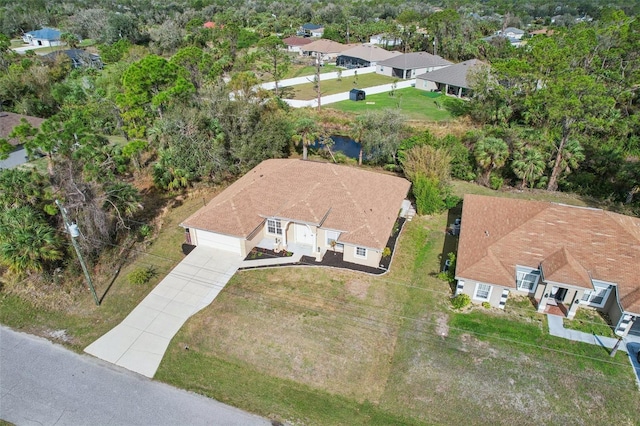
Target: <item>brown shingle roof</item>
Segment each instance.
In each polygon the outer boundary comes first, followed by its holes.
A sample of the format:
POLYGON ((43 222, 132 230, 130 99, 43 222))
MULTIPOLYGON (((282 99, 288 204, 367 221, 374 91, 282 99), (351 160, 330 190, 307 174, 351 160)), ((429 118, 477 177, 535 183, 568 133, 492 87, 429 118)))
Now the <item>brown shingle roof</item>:
POLYGON ((284 44, 288 46, 301 46, 309 44, 313 42, 313 40, 312 39, 294 36, 291 36, 284 39, 283 40, 284 44))
POLYGON ((324 228, 342 231, 339 241, 376 249, 384 249, 403 200, 409 191, 410 183, 402 178, 352 167, 294 159, 271 159, 261 163, 226 189, 205 206, 184 221, 183 226, 206 230, 233 236, 246 237, 262 224, 265 218, 274 217, 320 225, 324 228))
POLYGON ((10 112, 0 111, 0 139, 7 139, 9 143, 15 146, 20 144, 20 141, 14 138, 8 138, 9 134, 12 132, 13 128, 20 124, 22 118, 26 119, 32 126, 38 128, 44 120, 40 118, 36 117, 18 114, 10 112))
POLYGON ((464 199, 456 272, 458 277, 515 288, 515 266, 520 265, 536 268, 541 264, 546 280, 591 288, 591 279, 616 283, 621 304, 626 311, 640 314, 640 219, 602 210, 544 202, 482 196, 467 194, 464 199))

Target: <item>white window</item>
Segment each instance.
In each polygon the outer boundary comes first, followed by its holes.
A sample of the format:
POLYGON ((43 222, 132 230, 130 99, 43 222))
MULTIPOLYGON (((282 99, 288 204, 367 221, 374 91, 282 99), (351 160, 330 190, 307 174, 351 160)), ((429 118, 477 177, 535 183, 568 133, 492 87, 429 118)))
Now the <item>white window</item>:
POLYGON ((338 231, 331 231, 327 230, 325 234, 326 236, 326 246, 331 247, 334 242, 336 242, 336 244, 340 234, 338 231))
POLYGON ((267 222, 267 232, 270 234, 278 235, 282 235, 282 231, 281 222, 279 219, 268 219, 267 222))
POLYGON ((610 292, 612 285, 602 282, 597 282, 593 280, 594 290, 586 290, 582 298, 582 301, 587 303, 592 306, 598 307, 602 307, 606 301, 610 292))
POLYGON ((518 267, 516 271, 516 279, 517 289, 521 291, 532 292, 534 291, 539 280, 540 274, 538 270, 534 270, 523 268, 518 267))
POLYGON ((366 258, 367 251, 366 248, 360 247, 356 247, 355 252, 355 256, 361 258, 366 258))
POLYGON ((476 286, 474 295, 474 299, 483 300, 488 300, 490 296, 492 288, 491 286, 487 284, 477 283, 476 286))

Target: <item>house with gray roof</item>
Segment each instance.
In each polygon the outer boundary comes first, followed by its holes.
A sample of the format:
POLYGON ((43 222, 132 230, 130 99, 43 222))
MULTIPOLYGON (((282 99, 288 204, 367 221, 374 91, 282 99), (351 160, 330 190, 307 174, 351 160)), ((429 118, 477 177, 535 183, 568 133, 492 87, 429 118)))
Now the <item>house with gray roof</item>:
POLYGON ((61 56, 69 58, 70 61, 73 68, 88 68, 103 69, 103 64, 99 55, 87 52, 87 51, 79 49, 68 49, 66 50, 61 50, 52 52, 43 56, 43 58, 53 61, 55 61, 61 56))
POLYGON ((388 51, 378 46, 369 44, 363 44, 354 47, 348 50, 343 51, 336 59, 336 65, 348 68, 357 68, 373 66, 377 65, 377 63, 403 54, 400 52, 396 52, 388 51))
POLYGON ((6 169, 13 168, 28 161, 27 152, 19 139, 10 136, 15 127, 26 122, 30 124, 34 127, 39 128, 44 119, 36 117, 18 114, 12 112, 0 111, 0 140, 6 140, 13 150, 9 153, 5 159, 0 159, 0 169, 6 169))
POLYGON ((62 44, 61 37, 61 33, 59 30, 52 28, 46 28, 46 27, 39 30, 28 32, 22 37, 24 42, 33 46, 58 46, 62 44))
POLYGON ((377 63, 376 73, 401 79, 410 79, 425 73, 435 71, 453 65, 453 63, 439 56, 424 52, 413 52, 395 56, 389 59, 377 63))
POLYGON ((473 70, 483 66, 489 65, 476 59, 472 59, 437 70, 416 76, 416 88, 427 91, 438 91, 445 94, 461 98, 469 96, 470 86, 468 78, 473 70))

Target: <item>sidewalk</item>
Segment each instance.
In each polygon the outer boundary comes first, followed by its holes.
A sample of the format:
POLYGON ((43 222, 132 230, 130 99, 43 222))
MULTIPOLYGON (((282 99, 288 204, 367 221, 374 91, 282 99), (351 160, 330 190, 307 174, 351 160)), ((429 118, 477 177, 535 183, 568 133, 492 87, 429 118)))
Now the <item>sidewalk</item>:
MULTIPOLYGON (((563 322, 563 318, 552 314, 547 314, 549 330, 550 335, 567 339, 604 347, 608 349, 612 349, 618 339, 596 335, 565 328, 563 322)), ((637 359, 637 355, 640 350, 640 338, 633 336, 626 336, 622 341, 619 347, 619 350, 627 352, 631 365, 634 370, 638 387, 640 388, 640 364, 637 359)))

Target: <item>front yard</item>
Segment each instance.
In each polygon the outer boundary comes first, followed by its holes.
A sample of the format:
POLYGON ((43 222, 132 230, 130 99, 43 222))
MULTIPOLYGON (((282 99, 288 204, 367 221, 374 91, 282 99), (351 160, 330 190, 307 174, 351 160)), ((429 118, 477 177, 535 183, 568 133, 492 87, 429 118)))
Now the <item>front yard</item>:
POLYGON ((304 267, 239 272, 212 305, 190 320, 174 339, 155 378, 193 390, 272 418, 304 424, 477 424, 552 423, 589 424, 609 422, 633 425, 640 408, 635 382, 624 352, 612 359, 602 348, 551 337, 547 334, 546 317, 537 314, 528 302, 515 299, 504 312, 477 307, 462 313, 449 309, 449 285, 435 278, 440 262, 438 256, 444 244, 445 215, 416 219, 406 225, 389 276, 373 277, 356 273, 304 267))
MULTIPOLYGON (((275 420, 307 425, 496 424, 637 424, 640 400, 625 352, 619 352, 614 359, 602 348, 548 336, 545 316, 537 314, 527 299, 509 299, 505 311, 477 307, 458 313, 449 307, 450 286, 437 278, 448 219, 444 214, 431 217, 417 217, 403 228, 389 274, 376 277, 354 272, 312 267, 298 267, 242 271, 236 274, 214 303, 189 320, 173 340, 156 375, 156 379, 212 397, 275 420)), ((184 237, 178 223, 214 194, 199 192, 164 209, 162 232, 152 245, 134 253, 136 260, 119 274, 100 308, 94 306, 88 291, 62 307, 38 306, 0 292, 0 323, 50 338, 79 351, 123 319, 181 256, 179 249, 184 237), (137 286, 126 282, 127 271, 153 263, 160 275, 147 285, 137 286)), ((106 271, 96 280, 100 296, 106 290, 114 271, 106 271)), ((473 191, 471 184, 456 183, 459 192, 473 191)))

